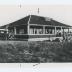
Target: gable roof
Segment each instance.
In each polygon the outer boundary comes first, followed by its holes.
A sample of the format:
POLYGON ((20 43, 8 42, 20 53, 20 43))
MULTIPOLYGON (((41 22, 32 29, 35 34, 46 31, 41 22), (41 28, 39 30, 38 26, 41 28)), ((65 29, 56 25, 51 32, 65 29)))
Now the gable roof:
POLYGON ((29 22, 29 24, 36 24, 41 25, 45 25, 58 26, 71 27, 70 25, 67 25, 59 22, 48 17, 44 17, 35 15, 29 15, 23 18, 8 24, 0 27, 1 28, 5 28, 7 26, 11 27, 19 25, 23 25, 24 23, 24 25, 28 24, 28 20, 29 22), (29 20, 30 18, 30 22, 29 20))

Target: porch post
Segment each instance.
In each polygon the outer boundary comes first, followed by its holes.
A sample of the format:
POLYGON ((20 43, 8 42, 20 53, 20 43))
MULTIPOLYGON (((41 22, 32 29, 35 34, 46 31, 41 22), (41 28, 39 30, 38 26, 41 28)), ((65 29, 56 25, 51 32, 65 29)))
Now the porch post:
POLYGON ((63 35, 64 33, 64 27, 63 29, 63 35))
POLYGON ((28 23, 27 30, 28 35, 30 33, 30 29, 29 31, 30 27, 29 29, 30 25, 28 23))
POLYGON ((62 37, 63 30, 61 26, 61 35, 62 37))
POLYGON ((55 36, 56 34, 56 26, 55 28, 55 36))
POLYGON ((68 34, 69 32, 69 27, 68 29, 68 34))
POLYGON ((65 35, 64 28, 63 29, 63 41, 65 39, 65 35))
POLYGON ((62 26, 61 28, 61 33, 62 31, 62 26))
POLYGON ((30 25, 31 14, 29 18, 27 25, 28 23, 27 29, 27 33, 30 34, 30 30, 29 32, 30 28, 30 27, 29 23, 30 25))
POLYGON ((43 34, 45 34, 45 26, 43 26, 43 34))
POLYGON ((16 27, 14 27, 14 34, 16 34, 16 27))
POLYGON ((7 24, 6 28, 7 34, 8 32, 8 26, 7 24))

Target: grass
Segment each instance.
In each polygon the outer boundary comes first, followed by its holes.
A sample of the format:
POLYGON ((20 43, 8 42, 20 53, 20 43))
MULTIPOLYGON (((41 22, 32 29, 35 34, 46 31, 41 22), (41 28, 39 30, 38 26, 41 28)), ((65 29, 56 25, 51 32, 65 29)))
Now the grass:
POLYGON ((46 42, 48 41, 44 42, 34 42, 20 41, 0 41, 0 63, 38 63, 42 62, 40 63, 55 62, 72 62, 72 42, 46 42))

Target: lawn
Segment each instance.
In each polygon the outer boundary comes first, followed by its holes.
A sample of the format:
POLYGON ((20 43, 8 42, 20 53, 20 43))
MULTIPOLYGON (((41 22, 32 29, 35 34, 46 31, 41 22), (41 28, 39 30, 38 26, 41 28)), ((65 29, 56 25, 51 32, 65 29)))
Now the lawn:
POLYGON ((61 62, 72 62, 72 42, 50 42, 46 41, 38 42, 34 42, 20 41, 0 41, 0 63, 45 63, 54 62, 52 63, 61 62))

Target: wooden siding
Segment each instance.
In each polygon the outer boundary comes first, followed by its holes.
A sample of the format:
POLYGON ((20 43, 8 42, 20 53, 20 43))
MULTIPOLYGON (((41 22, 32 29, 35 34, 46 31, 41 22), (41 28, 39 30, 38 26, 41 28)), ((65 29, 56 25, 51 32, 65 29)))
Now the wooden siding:
POLYGON ((29 38, 47 38, 52 37, 56 37, 56 35, 29 35, 29 38))
POLYGON ((29 36, 27 35, 14 35, 15 40, 28 40, 29 36))

